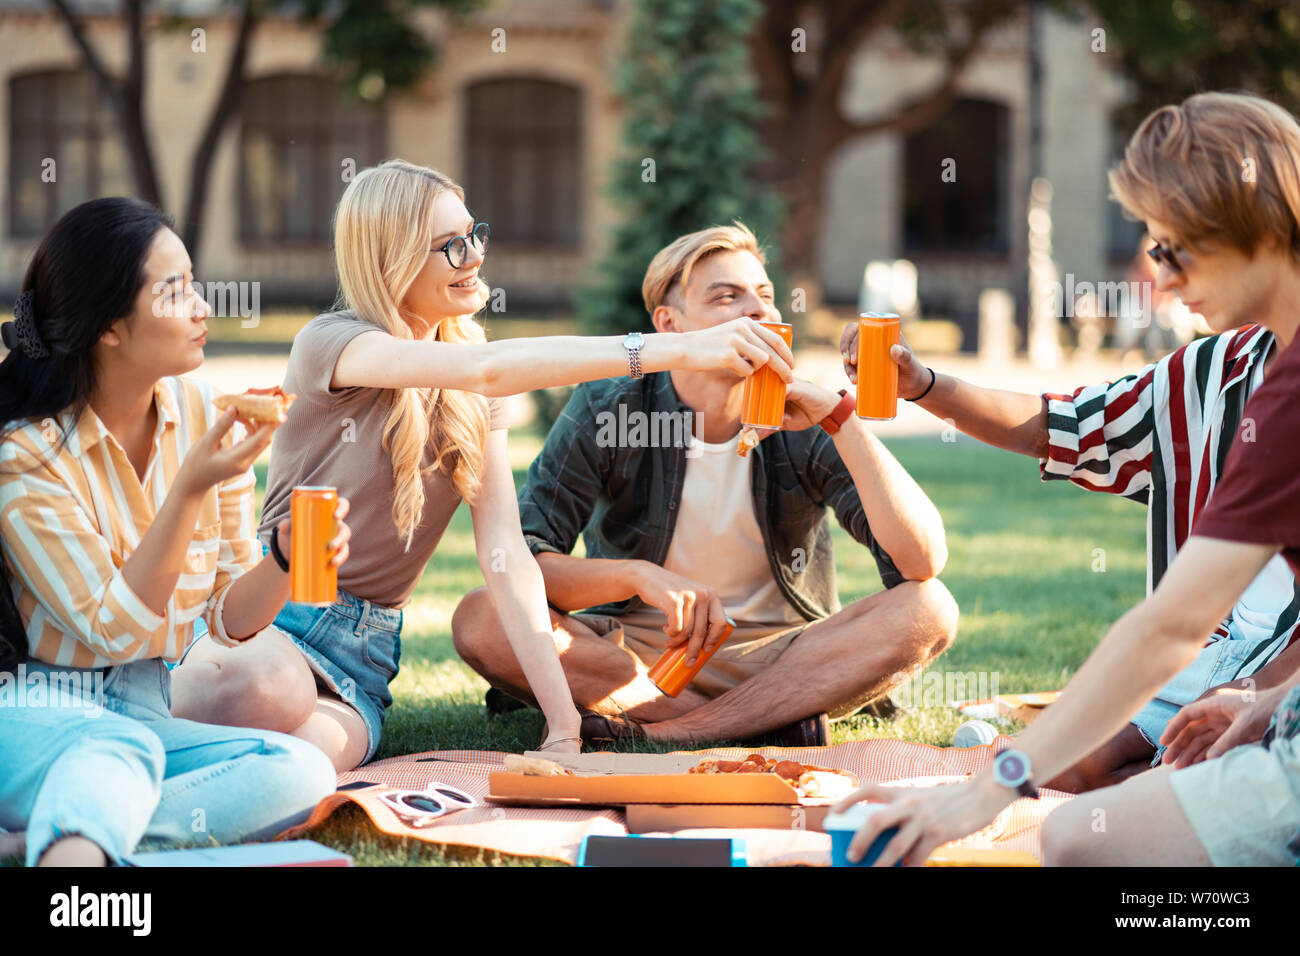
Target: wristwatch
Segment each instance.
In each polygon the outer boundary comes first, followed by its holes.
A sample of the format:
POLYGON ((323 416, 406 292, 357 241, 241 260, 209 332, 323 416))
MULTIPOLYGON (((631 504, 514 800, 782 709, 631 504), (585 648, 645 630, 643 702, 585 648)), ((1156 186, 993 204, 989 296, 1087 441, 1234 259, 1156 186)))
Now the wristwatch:
POLYGON ((1039 798, 1039 793, 1031 781, 1031 766, 1028 757, 1021 751, 1013 749, 1003 749, 995 756, 992 766, 994 781, 1000 785, 1016 791, 1020 796, 1035 799, 1039 798))
POLYGON ((856 407, 856 397, 850 395, 844 388, 837 393, 841 396, 840 401, 830 414, 819 423, 821 428, 831 435, 836 434, 854 411, 856 407))
POLYGON ((637 330, 628 334, 623 340, 623 346, 628 351, 629 377, 634 380, 642 378, 643 374, 641 366, 639 351, 644 346, 644 335, 637 330))

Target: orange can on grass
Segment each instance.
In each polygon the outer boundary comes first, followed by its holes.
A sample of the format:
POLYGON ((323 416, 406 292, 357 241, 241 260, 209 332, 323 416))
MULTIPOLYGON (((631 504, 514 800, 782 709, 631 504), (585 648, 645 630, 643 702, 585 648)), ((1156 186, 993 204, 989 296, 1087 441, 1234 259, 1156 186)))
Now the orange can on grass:
POLYGON ((863 312, 859 319, 857 375, 857 415, 861 418, 880 420, 896 418, 898 387, 898 366, 890 356, 890 347, 900 343, 900 317, 896 314, 863 312))
POLYGON ((328 544, 337 533, 337 522, 334 515, 338 502, 337 489, 332 487, 300 486, 293 489, 291 498, 290 601, 323 607, 332 604, 337 600, 337 568, 329 564, 328 544))
MULTIPOLYGON (((769 366, 763 365, 746 379, 743 392, 742 425, 769 428, 780 428, 783 422, 786 393, 786 383, 769 366)), ((792 326, 786 323, 765 321, 760 324, 780 335, 788 346, 792 346, 792 326)))
POLYGON ((736 623, 728 617, 722 638, 715 646, 712 651, 700 653, 694 666, 687 666, 686 662, 687 644, 683 644, 664 653, 649 670, 648 677, 664 694, 675 698, 691 682, 714 654, 730 636, 736 623))

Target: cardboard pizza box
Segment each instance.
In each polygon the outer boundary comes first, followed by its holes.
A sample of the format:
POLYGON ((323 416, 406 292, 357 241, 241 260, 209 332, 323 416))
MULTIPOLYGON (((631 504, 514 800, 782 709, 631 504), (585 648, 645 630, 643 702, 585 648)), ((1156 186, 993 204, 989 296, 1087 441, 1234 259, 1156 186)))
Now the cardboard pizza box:
POLYGON ((994 698, 994 704, 999 715, 1011 719, 1018 720, 1027 724, 1032 722, 1043 713, 1047 706, 1055 702, 1060 695, 1060 691, 1000 695, 994 698))
POLYGON ((945 845, 938 848, 930 856, 925 865, 931 867, 1038 867, 1042 864, 1033 854, 1025 851, 1006 850, 1002 849, 945 845))
POLYGON ((977 719, 989 721, 995 724, 1005 724, 1009 719, 1028 723, 1037 718, 1049 704, 1053 703, 1060 696, 1060 691, 1007 694, 991 698, 955 701, 951 705, 967 719, 977 719))
POLYGON ((776 829, 821 831, 823 822, 830 809, 830 805, 708 804, 631 804, 625 808, 626 824, 629 833, 668 832, 683 829, 776 829))
POLYGON ((559 754, 527 752, 524 756, 550 760, 572 771, 574 775, 548 777, 502 772, 490 774, 490 803, 543 806, 560 805, 626 806, 636 804, 776 805, 786 807, 803 804, 822 805, 834 801, 813 799, 802 800, 793 786, 773 774, 692 774, 687 772, 703 758, 696 755, 603 753, 583 754, 559 754))

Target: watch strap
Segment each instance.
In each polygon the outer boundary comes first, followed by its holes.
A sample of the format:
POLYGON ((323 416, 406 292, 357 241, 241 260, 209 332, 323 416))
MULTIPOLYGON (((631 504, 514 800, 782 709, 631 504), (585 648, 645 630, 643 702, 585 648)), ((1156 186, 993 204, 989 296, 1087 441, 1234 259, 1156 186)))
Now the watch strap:
POLYGON ((628 342, 636 333, 629 333, 622 342, 628 354, 629 376, 632 380, 642 379, 643 375, 639 352, 644 343, 644 338, 637 335, 637 344, 633 345, 628 342))
POLYGON ((819 423, 821 428, 831 435, 836 434, 854 411, 856 407, 856 397, 849 394, 846 389, 840 389, 838 393, 841 397, 839 402, 832 412, 819 423))

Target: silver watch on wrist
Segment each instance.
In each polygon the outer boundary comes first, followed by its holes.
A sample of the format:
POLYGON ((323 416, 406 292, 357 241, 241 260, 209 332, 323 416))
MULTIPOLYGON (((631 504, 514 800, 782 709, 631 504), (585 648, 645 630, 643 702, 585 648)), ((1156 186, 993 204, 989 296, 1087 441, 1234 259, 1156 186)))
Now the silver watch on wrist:
POLYGON ((639 353, 644 344, 644 335, 637 330, 628 334, 623 340, 623 346, 628 351, 629 377, 634 380, 642 378, 643 374, 639 353))

